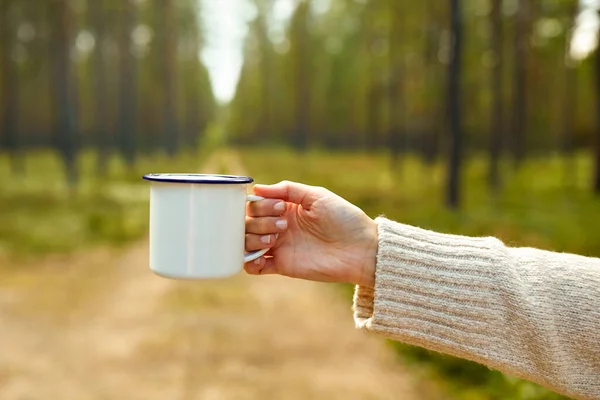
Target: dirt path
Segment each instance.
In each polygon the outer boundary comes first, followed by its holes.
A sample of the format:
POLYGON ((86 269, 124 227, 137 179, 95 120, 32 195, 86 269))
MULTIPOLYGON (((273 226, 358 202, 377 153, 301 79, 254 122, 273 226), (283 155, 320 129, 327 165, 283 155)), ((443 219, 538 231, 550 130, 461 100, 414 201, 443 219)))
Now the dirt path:
MULTIPOLYGON (((73 399, 429 399, 443 398, 437 391, 401 366, 381 340, 362 334, 353 328, 350 306, 332 286, 275 277, 250 277, 242 274, 232 279, 212 282, 178 282, 159 278, 149 272, 147 240, 123 250, 99 250, 51 260, 3 273, 0 279, 0 400, 73 399)), ((210 172, 226 164, 232 173, 245 172, 235 152, 220 152, 201 169, 210 172)))

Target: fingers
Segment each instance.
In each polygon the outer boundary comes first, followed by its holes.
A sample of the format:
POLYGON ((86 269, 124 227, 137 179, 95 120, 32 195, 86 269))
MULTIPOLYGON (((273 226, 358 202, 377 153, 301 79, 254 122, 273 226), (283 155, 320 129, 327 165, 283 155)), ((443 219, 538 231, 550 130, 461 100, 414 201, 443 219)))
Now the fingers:
POLYGON ((253 234, 245 234, 245 249, 248 251, 253 251, 267 248, 271 248, 274 244, 278 236, 274 234, 261 235, 253 234))
POLYGON ((284 201, 275 199, 267 199, 254 202, 249 202, 247 206, 247 215, 251 217, 258 217, 279 216, 285 213, 286 208, 286 204, 284 201))
POLYGON ((245 264, 244 268, 247 273, 251 275, 265 275, 278 274, 277 270, 276 265, 273 258, 260 257, 256 260, 245 264))
POLYGON ((261 218, 246 217, 246 232, 259 235, 264 235, 280 233, 286 231, 288 224, 286 219, 278 217, 259 217, 261 218))
POLYGON ((255 185, 253 189, 255 194, 263 197, 281 199, 288 202, 302 205, 302 208, 309 209, 318 198, 322 196, 323 192, 322 188, 310 186, 294 182, 287 181, 283 181, 273 185, 255 185))

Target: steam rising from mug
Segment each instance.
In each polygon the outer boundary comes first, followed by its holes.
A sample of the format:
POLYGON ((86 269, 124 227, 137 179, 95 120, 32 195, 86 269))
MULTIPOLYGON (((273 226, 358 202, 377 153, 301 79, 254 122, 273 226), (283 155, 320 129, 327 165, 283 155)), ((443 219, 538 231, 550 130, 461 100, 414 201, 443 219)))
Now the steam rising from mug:
POLYGON ((259 201, 261 197, 247 195, 247 185, 253 182, 252 178, 244 176, 198 174, 148 174, 142 178, 151 182, 150 197, 150 270, 161 276, 177 279, 205 279, 229 277, 240 272, 245 262, 253 261, 266 253, 267 249, 244 254, 245 222, 245 205, 247 201, 259 201))

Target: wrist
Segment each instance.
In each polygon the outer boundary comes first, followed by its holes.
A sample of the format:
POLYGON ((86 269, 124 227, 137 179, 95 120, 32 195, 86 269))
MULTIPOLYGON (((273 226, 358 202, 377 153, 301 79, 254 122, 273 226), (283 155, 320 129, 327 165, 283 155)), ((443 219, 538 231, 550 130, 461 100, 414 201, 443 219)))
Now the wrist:
POLYGON ((373 219, 369 218, 369 222, 365 225, 364 240, 363 246, 364 244, 363 256, 359 268, 357 269, 359 273, 356 280, 355 284, 368 287, 373 287, 375 283, 375 273, 377 260, 378 244, 378 225, 373 219))

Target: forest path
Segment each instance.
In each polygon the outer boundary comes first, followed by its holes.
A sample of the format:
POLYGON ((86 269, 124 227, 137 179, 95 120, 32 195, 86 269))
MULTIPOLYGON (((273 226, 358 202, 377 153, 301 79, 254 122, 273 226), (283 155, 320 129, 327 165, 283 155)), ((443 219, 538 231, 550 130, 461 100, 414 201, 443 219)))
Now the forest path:
MULTIPOLYGON (((148 268, 148 243, 144 240, 122 249, 97 249, 16 266, 0 266, 0 398, 4 400, 91 399, 346 399, 438 399, 447 398, 432 384, 401 365, 382 339, 357 331, 353 325, 349 299, 345 300, 334 286, 273 276, 253 277, 242 274, 227 280, 206 282, 182 282, 164 279, 152 274, 148 268)), ((199 171, 218 172, 224 165, 231 174, 243 174, 245 170, 236 152, 219 150, 199 171)))

